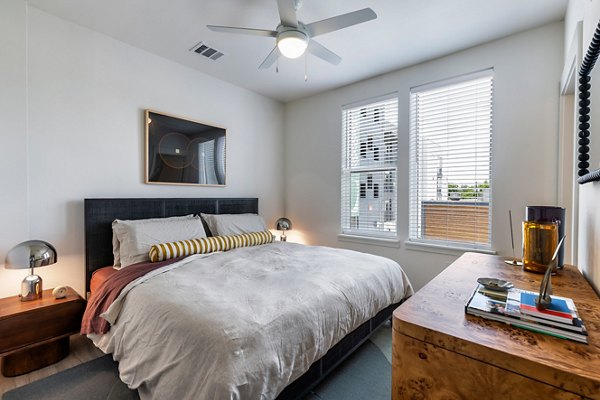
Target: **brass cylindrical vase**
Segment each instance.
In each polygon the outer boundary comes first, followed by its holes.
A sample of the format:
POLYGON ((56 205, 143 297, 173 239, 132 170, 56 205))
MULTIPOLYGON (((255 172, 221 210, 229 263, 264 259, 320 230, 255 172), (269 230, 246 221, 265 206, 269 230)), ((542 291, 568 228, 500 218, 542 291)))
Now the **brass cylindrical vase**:
MULTIPOLYGON (((525 210, 526 216, 525 220, 541 223, 552 222, 556 222, 558 225, 558 241, 565 235, 566 213, 566 209, 558 206, 527 206, 525 210)), ((564 256, 566 244, 563 244, 560 249, 558 255, 558 268, 561 269, 564 263, 564 256)), ((552 253, 553 255, 554 250, 553 248, 552 253)))
POLYGON ((545 222, 525 221, 523 224, 523 268, 527 271, 539 273, 545 273, 547 268, 551 261, 554 252, 558 243, 558 222, 545 222))

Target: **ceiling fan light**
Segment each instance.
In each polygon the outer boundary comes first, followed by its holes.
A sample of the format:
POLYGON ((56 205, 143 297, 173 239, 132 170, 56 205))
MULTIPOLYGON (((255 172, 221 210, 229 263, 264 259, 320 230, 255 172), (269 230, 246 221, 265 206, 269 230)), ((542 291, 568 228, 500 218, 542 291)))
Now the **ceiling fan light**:
POLYGON ((291 30, 280 33, 277 38, 277 46, 279 50, 285 57, 290 58, 297 58, 303 55, 308 45, 308 39, 307 35, 302 32, 298 31, 291 30))

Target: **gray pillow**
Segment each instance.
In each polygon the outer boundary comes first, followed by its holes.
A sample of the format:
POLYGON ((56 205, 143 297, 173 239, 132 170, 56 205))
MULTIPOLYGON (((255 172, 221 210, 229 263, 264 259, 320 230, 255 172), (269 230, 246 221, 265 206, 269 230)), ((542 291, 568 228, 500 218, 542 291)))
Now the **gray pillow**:
POLYGON ((256 214, 200 214, 207 224, 213 236, 219 236, 239 234, 254 232, 260 232, 268 230, 265 223, 264 219, 260 216, 256 214))

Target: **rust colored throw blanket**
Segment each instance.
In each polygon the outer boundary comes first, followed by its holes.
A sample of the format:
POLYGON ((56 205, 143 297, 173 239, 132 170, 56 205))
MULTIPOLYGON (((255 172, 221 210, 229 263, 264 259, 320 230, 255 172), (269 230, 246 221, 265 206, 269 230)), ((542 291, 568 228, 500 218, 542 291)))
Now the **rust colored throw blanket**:
POLYGON ((164 261, 153 263, 149 262, 145 263, 141 263, 123 268, 112 275, 93 293, 88 301, 87 307, 83 316, 80 334, 84 335, 92 333, 103 334, 109 331, 110 327, 109 322, 99 315, 105 312, 121 292, 123 288, 136 279, 151 271, 176 262, 186 257, 180 257, 164 261))

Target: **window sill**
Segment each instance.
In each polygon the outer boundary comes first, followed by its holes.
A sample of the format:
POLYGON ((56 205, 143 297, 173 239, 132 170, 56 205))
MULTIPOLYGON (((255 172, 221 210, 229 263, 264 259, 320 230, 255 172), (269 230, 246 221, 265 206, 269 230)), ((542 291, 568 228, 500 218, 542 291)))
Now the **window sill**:
POLYGON ((387 247, 400 248, 401 241, 397 238, 386 238, 366 236, 355 235, 345 234, 338 234, 337 236, 339 241, 381 246, 387 247))
POLYGON ((404 242, 406 249, 410 250, 428 252, 433 253, 450 255, 455 256, 459 256, 466 252, 471 252, 494 255, 498 253, 494 250, 477 249, 469 247, 450 246, 446 246, 437 244, 426 243, 411 241, 408 240, 404 242))

